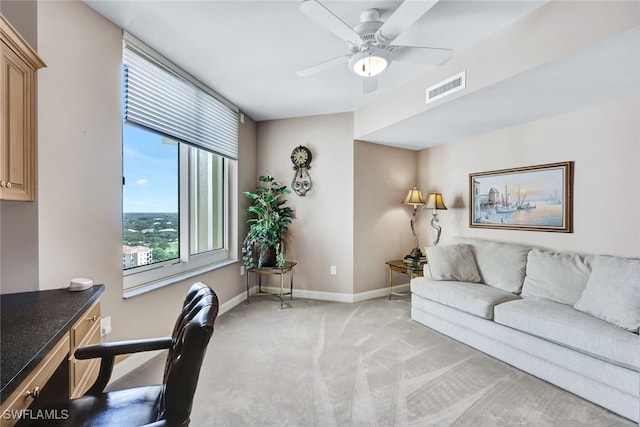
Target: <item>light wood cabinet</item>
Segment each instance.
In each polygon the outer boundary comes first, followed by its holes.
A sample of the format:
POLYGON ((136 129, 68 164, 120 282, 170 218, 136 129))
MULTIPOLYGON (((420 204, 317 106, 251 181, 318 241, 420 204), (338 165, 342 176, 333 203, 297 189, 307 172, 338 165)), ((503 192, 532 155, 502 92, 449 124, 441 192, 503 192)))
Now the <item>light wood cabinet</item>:
POLYGON ((100 305, 99 301, 92 306, 72 328, 70 332, 71 343, 70 344, 70 356, 69 360, 70 366, 70 397, 75 398, 83 395, 93 383, 97 377, 99 369, 100 359, 77 360, 73 355, 78 347, 93 344, 98 344, 101 342, 100 329, 100 305))
POLYGON ((35 79, 36 70, 45 66, 44 62, 3 16, 0 14, 0 85, 0 200, 34 201, 35 197, 35 155, 36 149, 35 140, 36 132, 35 109, 36 102, 35 79))
POLYGON ((43 389, 63 361, 65 361, 69 352, 69 333, 66 333, 58 342, 42 361, 33 369, 29 375, 22 383, 1 405, 2 416, 0 423, 2 427, 9 427, 14 426, 22 415, 22 412, 31 406, 40 395, 43 389))
MULTIPOLYGON (((65 332, 56 344, 11 394, 0 406, 0 427, 11 427, 15 425, 24 411, 38 405, 38 401, 42 399, 45 393, 56 398, 56 401, 64 400, 66 395, 72 398, 82 396, 94 382, 99 372, 100 359, 77 360, 73 355, 77 347, 101 343, 100 330, 100 301, 96 300, 82 315, 71 328, 65 332), (53 389, 44 387, 51 383, 53 375, 59 377, 58 373, 64 375, 62 383, 53 384, 53 389)), ((27 416, 35 416, 37 410, 27 416)), ((66 416, 61 413, 57 416, 66 416)))

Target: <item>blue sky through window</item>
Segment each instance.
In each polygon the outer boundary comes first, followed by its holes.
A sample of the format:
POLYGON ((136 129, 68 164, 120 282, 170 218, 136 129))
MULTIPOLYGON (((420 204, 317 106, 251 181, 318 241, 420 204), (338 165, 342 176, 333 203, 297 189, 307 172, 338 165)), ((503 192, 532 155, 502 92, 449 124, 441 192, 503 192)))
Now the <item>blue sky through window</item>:
POLYGON ((157 134, 125 123, 123 127, 123 172, 126 179, 126 183, 123 188, 123 213, 165 213, 178 212, 178 143, 172 143, 157 134))

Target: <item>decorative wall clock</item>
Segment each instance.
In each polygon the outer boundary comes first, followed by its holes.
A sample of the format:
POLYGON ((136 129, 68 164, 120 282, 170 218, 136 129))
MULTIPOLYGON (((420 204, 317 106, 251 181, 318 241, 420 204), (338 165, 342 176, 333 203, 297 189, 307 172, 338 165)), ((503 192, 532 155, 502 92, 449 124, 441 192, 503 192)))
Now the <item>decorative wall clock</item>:
POLYGON ((312 158, 311 150, 301 145, 295 148, 294 148, 291 154, 291 160, 294 166, 295 174, 291 185, 294 191, 300 196, 305 196, 308 191, 310 190, 312 185, 310 176, 308 172, 312 158))

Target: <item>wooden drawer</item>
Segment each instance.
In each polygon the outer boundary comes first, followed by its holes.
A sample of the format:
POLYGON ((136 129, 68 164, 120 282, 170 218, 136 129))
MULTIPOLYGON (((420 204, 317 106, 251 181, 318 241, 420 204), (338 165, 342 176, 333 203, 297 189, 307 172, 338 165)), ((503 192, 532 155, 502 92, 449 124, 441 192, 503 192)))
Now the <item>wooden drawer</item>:
POLYGON ((92 344, 97 344, 101 342, 100 331, 100 302, 96 301, 73 326, 70 331, 71 347, 71 351, 69 359, 69 381, 70 397, 75 398, 83 395, 97 377, 100 361, 97 359, 77 360, 73 355, 76 349, 80 347, 92 344))
POLYGON ((71 369, 74 374, 72 374, 72 378, 75 384, 71 389, 71 398, 75 398, 83 396, 94 383, 98 376, 100 364, 100 359, 80 360, 73 359, 71 369))
POLYGON ((1 426, 12 426, 19 420, 15 417, 11 415, 16 413, 16 411, 27 409, 32 403, 34 399, 26 393, 31 392, 37 388, 42 389, 61 363, 67 359, 69 352, 69 335, 67 332, 63 337, 36 367, 17 389, 2 403, 1 411, 2 415, 1 426))
MULTIPOLYGON (((70 383, 71 397, 73 398, 81 396, 85 393, 89 386, 92 385, 97 375, 100 359, 95 359, 77 360, 72 354, 69 360, 70 364, 70 383)), ((96 344, 100 343, 101 340, 99 327, 96 325, 91 331, 86 340, 82 342, 82 345, 96 344)))
POLYGON ((90 333, 92 328, 97 326, 98 332, 100 327, 100 304, 97 300, 87 311, 76 323, 72 328, 70 332, 71 344, 71 354, 82 344, 87 344, 83 341, 90 333))

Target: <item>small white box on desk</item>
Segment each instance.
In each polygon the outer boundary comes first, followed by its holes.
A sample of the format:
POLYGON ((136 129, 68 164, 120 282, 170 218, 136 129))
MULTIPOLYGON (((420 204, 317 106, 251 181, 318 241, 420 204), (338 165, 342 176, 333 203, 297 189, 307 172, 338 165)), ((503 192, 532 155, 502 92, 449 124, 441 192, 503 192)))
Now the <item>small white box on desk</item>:
POLYGON ((68 290, 71 291, 82 291, 90 288, 94 285, 93 280, 86 278, 75 278, 70 281, 70 282, 68 290))

